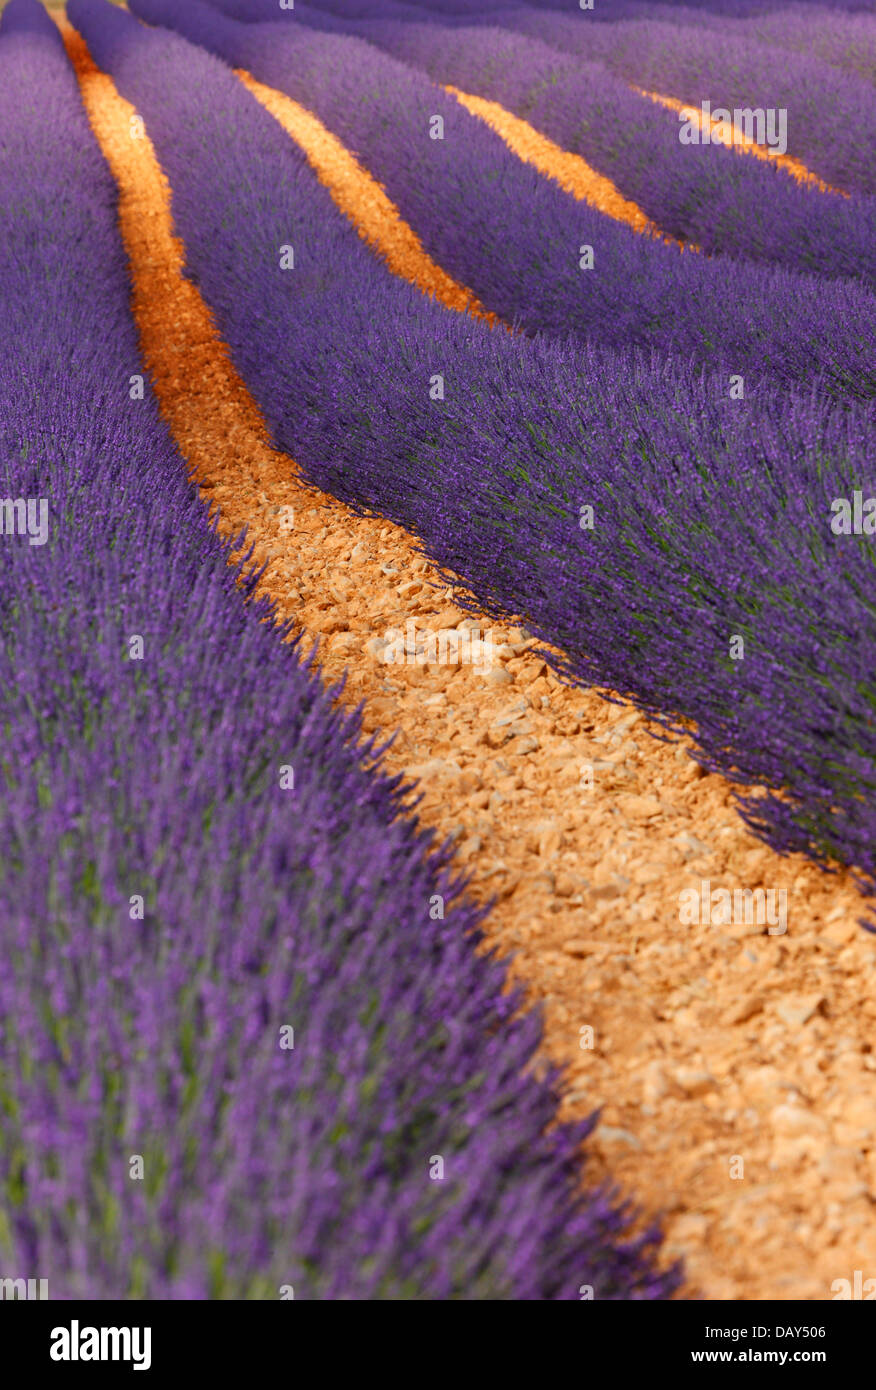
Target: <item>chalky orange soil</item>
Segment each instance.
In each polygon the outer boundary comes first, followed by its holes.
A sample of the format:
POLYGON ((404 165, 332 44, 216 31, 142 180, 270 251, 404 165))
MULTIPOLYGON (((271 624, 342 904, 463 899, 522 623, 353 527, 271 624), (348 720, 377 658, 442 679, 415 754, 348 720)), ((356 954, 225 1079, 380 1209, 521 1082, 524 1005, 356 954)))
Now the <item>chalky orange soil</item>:
MULTIPOLYGON (((378 518, 361 518, 303 482, 294 461, 271 447, 265 427, 196 288, 182 278, 183 248, 172 230, 168 188, 148 138, 131 137, 131 107, 94 67, 80 37, 61 23, 90 120, 116 179, 142 350, 167 422, 226 535, 248 526, 257 561, 268 561, 261 587, 318 647, 325 679, 347 674, 344 700, 364 703, 366 728, 396 735, 385 764, 418 780, 421 820, 452 839, 477 896, 497 899, 487 926, 490 942, 513 956, 512 973, 544 1009, 544 1056, 568 1068, 563 1115, 580 1116, 603 1107, 584 1177, 610 1176, 637 1199, 646 1215, 663 1214, 669 1254, 686 1257, 689 1294, 714 1299, 830 1299, 833 1280, 876 1271, 876 1161, 874 939, 855 923, 863 907, 849 875, 827 876, 800 857, 779 857, 747 832, 735 812, 730 784, 697 768, 683 743, 657 743, 640 713, 589 690, 568 688, 549 673, 523 628, 507 626, 492 670, 450 665, 386 665, 379 660, 387 628, 447 629, 470 619, 408 535, 378 518), (708 878, 713 887, 788 888, 788 931, 771 937, 764 926, 688 927, 679 923, 679 892, 708 878), (587 764, 593 768, 593 790, 581 778, 587 764)), ((423 283, 419 245, 353 160, 332 191, 341 209, 374 241, 374 208, 380 209, 386 266, 423 283)), ((312 117, 287 126, 323 178, 327 144, 312 117)), ((432 293, 460 289, 433 280, 432 293)), ((269 107, 285 126, 281 100, 269 107)))
POLYGON ((694 244, 680 242, 664 233, 637 205, 623 196, 612 181, 597 172, 581 156, 565 150, 533 127, 497 103, 447 86, 447 90, 472 114, 480 118, 498 134, 518 157, 558 183, 567 192, 616 220, 624 223, 640 233, 647 233, 675 243, 682 249, 699 250, 694 244))
POLYGON ((849 197, 844 191, 832 187, 813 173, 799 160, 786 154, 778 154, 739 133, 726 130, 724 122, 715 120, 712 116, 704 117, 701 108, 685 104, 674 98, 633 86, 633 90, 671 111, 681 114, 701 131, 708 127, 711 140, 781 168, 802 185, 827 193, 838 193, 842 196, 849 197))

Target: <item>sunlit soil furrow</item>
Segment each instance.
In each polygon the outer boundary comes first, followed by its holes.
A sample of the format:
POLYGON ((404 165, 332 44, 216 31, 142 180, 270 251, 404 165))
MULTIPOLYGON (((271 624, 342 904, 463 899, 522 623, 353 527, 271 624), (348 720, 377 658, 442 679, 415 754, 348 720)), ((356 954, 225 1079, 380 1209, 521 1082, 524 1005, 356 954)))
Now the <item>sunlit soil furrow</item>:
POLYGON ((354 223, 363 239, 382 256, 392 273, 410 281, 451 309, 466 310, 493 323, 499 322, 496 316, 484 309, 472 292, 456 282, 427 254, 413 229, 401 218, 397 209, 380 186, 336 137, 311 113, 288 96, 260 83, 244 70, 237 70, 237 76, 262 105, 300 145, 320 181, 328 188, 336 205, 354 223))
POLYGON ((319 660, 326 679, 348 672, 344 701, 363 704, 366 729, 396 734, 386 767, 419 779, 422 820, 453 841, 477 896, 497 898, 487 929, 490 943, 516 954, 512 971, 545 1008, 545 1055, 569 1067, 565 1114, 580 1116, 603 1104, 588 1173, 609 1175, 632 1192, 648 1214, 667 1211, 670 1249, 687 1257, 691 1291, 713 1298, 829 1298, 831 1281, 876 1268, 876 1232, 870 1196, 876 1184, 873 940, 855 924, 862 907, 849 875, 827 876, 799 856, 780 858, 743 829, 726 781, 700 772, 682 744, 656 742, 638 711, 559 684, 536 654, 525 630, 503 629, 491 667, 416 661, 417 639, 488 618, 466 614, 406 533, 378 518, 363 518, 302 482, 293 460, 271 448, 265 427, 195 286, 183 278, 184 250, 173 232, 168 188, 147 136, 132 139, 132 108, 94 67, 81 40, 63 25, 89 118, 119 187, 121 231, 129 257, 141 347, 164 415, 225 535, 247 526, 257 562, 267 562, 261 590, 312 639, 321 639, 319 660), (730 889, 788 889, 786 931, 770 936, 765 924, 684 925, 678 895, 705 883, 730 889), (413 624, 408 661, 382 663, 386 633, 413 624))
MULTIPOLYGON (((495 316, 487 312, 468 290, 458 285, 426 255, 417 237, 380 186, 320 120, 288 96, 255 80, 249 73, 237 69, 237 76, 301 147, 323 185, 328 187, 337 206, 355 223, 362 236, 385 258, 389 268, 440 299, 449 308, 460 309, 470 302, 472 311, 495 322, 495 316)), ((446 87, 469 112, 487 123, 518 157, 558 183, 567 192, 609 216, 640 231, 664 238, 661 229, 634 203, 624 198, 613 183, 590 167, 580 156, 566 151, 496 103, 446 87)))
POLYGON ((640 233, 650 234, 689 250, 699 250, 693 243, 683 243, 665 233, 634 203, 623 196, 612 181, 597 172, 581 156, 565 150, 526 122, 495 102, 463 92, 451 85, 447 89, 472 114, 481 119, 501 137, 514 154, 560 185, 568 193, 616 220, 624 223, 640 233))
POLYGON ((668 109, 681 114, 701 131, 708 127, 710 140, 782 168, 799 183, 826 193, 832 193, 847 197, 847 193, 828 184, 808 169, 802 162, 791 156, 773 153, 766 147, 732 129, 728 130, 723 121, 717 121, 711 116, 705 118, 700 108, 683 103, 674 98, 633 86, 633 90, 668 109))

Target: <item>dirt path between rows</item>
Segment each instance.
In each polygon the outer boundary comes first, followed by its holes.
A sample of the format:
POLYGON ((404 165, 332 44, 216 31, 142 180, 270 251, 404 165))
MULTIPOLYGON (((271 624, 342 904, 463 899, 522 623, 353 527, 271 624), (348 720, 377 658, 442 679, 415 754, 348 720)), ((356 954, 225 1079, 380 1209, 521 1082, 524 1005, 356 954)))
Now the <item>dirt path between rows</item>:
POLYGON ((681 241, 664 232, 637 204, 624 197, 612 181, 599 173, 579 155, 566 150, 496 102, 447 86, 447 90, 473 115, 484 121, 506 144, 517 157, 557 183, 578 200, 585 202, 617 221, 623 222, 639 233, 650 234, 678 247, 682 250, 697 251, 701 249, 694 244, 681 241))
POLYGON ((496 315, 486 310, 469 289, 457 283, 428 255, 415 231, 405 222, 380 185, 376 183, 344 146, 314 115, 292 99, 259 82, 244 70, 236 70, 237 77, 296 141, 308 150, 321 182, 328 188, 336 204, 355 225, 360 234, 393 273, 414 283, 421 291, 454 310, 470 313, 495 325, 500 322, 496 315))
POLYGON ((833 1280, 876 1276, 876 1166, 874 938, 855 925, 862 906, 848 874, 830 878, 799 857, 780 858, 744 831, 726 781, 701 774, 682 745, 656 743, 638 711, 559 684, 535 654, 524 630, 506 630, 493 667, 382 663, 387 628, 439 631, 469 620, 405 533, 379 519, 358 519, 336 501, 303 485, 292 460, 270 448, 263 423, 195 287, 181 277, 182 247, 171 231, 168 188, 147 138, 131 139, 131 108, 93 67, 82 42, 65 29, 90 120, 119 185, 121 226, 132 269, 134 314, 161 408, 209 503, 218 505, 225 534, 246 524, 268 566, 262 589, 312 637, 322 638, 321 669, 331 680, 348 670, 345 700, 364 701, 366 728, 398 733, 386 765, 421 779, 423 821, 452 836, 478 896, 499 895, 488 930, 545 1011, 545 1054, 570 1068, 564 1114, 581 1115, 604 1105, 587 1172, 608 1173, 636 1195, 648 1213, 666 1212, 669 1251, 686 1256, 691 1292, 710 1298, 830 1298, 833 1280), (771 936, 764 925, 682 925, 678 893, 706 881, 714 887, 788 889, 787 932, 771 936))
POLYGON ((710 139, 740 153, 763 160, 770 164, 781 168, 799 183, 824 193, 833 193, 848 198, 847 193, 828 184, 809 170, 800 160, 786 154, 776 154, 766 147, 734 130, 728 130, 724 122, 703 115, 701 108, 684 103, 674 98, 633 86, 634 91, 669 110, 680 113, 701 131, 708 128, 710 139))

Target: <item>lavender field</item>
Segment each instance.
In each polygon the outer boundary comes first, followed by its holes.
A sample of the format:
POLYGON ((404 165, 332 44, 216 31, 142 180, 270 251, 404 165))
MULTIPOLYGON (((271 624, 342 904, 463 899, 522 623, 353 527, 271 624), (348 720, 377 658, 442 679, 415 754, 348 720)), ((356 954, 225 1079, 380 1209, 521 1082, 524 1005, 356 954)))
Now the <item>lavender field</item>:
POLYGON ((876 1297, 876 993, 876 471, 876 18, 866 0, 597 1, 353 0, 70 0, 65 9, 12 0, 0 12, 0 690, 0 1290, 6 1299, 45 1279, 53 1300, 809 1301, 876 1297))

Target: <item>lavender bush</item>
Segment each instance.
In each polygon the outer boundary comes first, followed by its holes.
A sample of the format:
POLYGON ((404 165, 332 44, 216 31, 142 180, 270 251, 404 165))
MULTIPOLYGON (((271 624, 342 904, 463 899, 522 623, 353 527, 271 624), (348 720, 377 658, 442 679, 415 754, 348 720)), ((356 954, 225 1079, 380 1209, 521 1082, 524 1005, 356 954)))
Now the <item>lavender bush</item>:
POLYGON ((143 18, 163 19, 308 106, 361 157, 438 262, 500 316, 527 329, 610 345, 654 347, 664 353, 683 352, 720 365, 727 373, 746 372, 752 391, 765 381, 805 382, 824 372, 834 394, 871 396, 876 388, 876 297, 853 282, 825 282, 777 269, 688 254, 641 234, 576 200, 510 152, 502 139, 424 76, 355 38, 314 32, 295 22, 253 26, 235 24, 196 2, 181 8, 167 0, 136 0, 131 8, 143 18), (430 122, 437 113, 443 120, 443 139, 430 139, 430 122), (593 269, 582 269, 581 246, 593 247, 593 269))
POLYGON ((0 843, 0 1275, 48 1277, 52 1298, 276 1298, 290 1284, 296 1298, 577 1298, 584 1282, 601 1298, 666 1297, 679 1279, 654 1267, 656 1233, 631 1237, 628 1213, 602 1192, 581 1195, 578 1146, 589 1126, 556 1127, 556 1076, 537 1082, 531 1071, 540 1025, 505 988, 505 968, 476 949, 480 914, 461 895, 447 862, 403 811, 403 787, 374 768, 375 750, 317 681, 219 540, 160 418, 138 354, 111 177, 95 145, 56 30, 31 0, 13 0, 0 23, 0 357, 2 490, 48 503, 46 544, 0 536, 0 683, 4 692, 0 843), (429 1180, 434 1154, 445 1159, 444 1181, 429 1180), (281 787, 282 768, 292 769, 295 790, 281 787))
MULTIPOLYGON (((850 199, 801 186, 784 170, 716 145, 681 146, 676 116, 636 93, 601 65, 568 58, 535 39, 497 29, 392 22, 346 23, 348 30, 428 73, 437 82, 446 82, 503 104, 563 147, 580 155, 609 178, 665 231, 699 245, 704 249, 830 276, 859 278, 872 289, 876 286, 876 197, 850 199)), ((324 13, 300 2, 295 12, 300 21, 323 23, 324 13)))
POLYGON ((144 119, 173 189, 173 214, 195 277, 277 440, 318 484, 358 507, 387 515, 423 538, 430 553, 496 614, 523 614, 532 630, 565 651, 559 668, 574 678, 626 694, 673 725, 693 725, 706 763, 741 782, 763 783, 771 792, 742 806, 749 823, 776 846, 858 865, 871 888, 876 870, 876 737, 873 683, 873 550, 867 537, 833 535, 830 502, 866 485, 873 410, 828 405, 820 391, 759 393, 754 401, 729 398, 726 379, 683 360, 515 337, 445 310, 389 274, 338 212, 297 147, 221 63, 172 34, 146 28, 97 0, 72 0, 70 15, 144 119), (297 248, 294 272, 279 269, 278 249, 291 240, 297 248), (430 377, 446 373, 445 400, 430 399, 430 377), (730 658, 732 635, 745 638, 745 660, 730 658), (581 528, 581 508, 592 504, 597 521, 581 528))
MULTIPOLYGON (((637 85, 666 84, 668 94, 697 102, 708 97, 714 106, 784 105, 789 111, 791 151, 842 188, 874 193, 874 169, 868 134, 876 108, 876 39, 873 0, 845 0, 781 4, 778 14, 770 0, 696 6, 665 0, 663 4, 636 0, 602 0, 584 13, 573 0, 536 0, 516 4, 511 0, 442 0, 438 6, 427 0, 321 0, 306 21, 330 28, 336 14, 353 23, 373 18, 428 24, 435 35, 442 26, 449 34, 468 24, 500 27, 551 44, 563 54, 578 54, 591 76, 594 60, 615 67, 619 76, 637 85)), ((278 18, 273 0, 210 0, 211 4, 234 18, 269 22, 278 18)), ((458 49, 468 36, 456 35, 458 49)))
MULTIPOLYGON (((778 13, 766 13, 749 18, 740 24, 741 34, 746 40, 770 44, 779 49, 813 56, 836 67, 856 74, 872 82, 876 80, 876 29, 874 25, 872 7, 869 14, 857 13, 844 14, 836 10, 814 11, 809 4, 784 7, 778 13)), ((735 25, 730 31, 735 37, 735 25)))
POLYGON ((876 193, 876 177, 872 149, 872 132, 876 123, 876 93, 871 82, 853 73, 843 72, 807 52, 778 52, 755 38, 741 37, 731 25, 707 28, 649 21, 589 22, 590 13, 573 9, 566 13, 523 7, 502 14, 500 23, 588 60, 601 62, 627 81, 695 105, 708 98, 713 107, 740 108, 770 107, 787 109, 788 152, 832 185, 848 192, 876 193))
MULTIPOLYGON (((663 21, 669 24, 694 24, 707 29, 729 29, 742 35, 765 36, 783 31, 783 21, 807 23, 816 45, 823 42, 835 62, 846 36, 868 35, 867 20, 875 12, 872 0, 780 0, 780 15, 775 14, 776 0, 602 0, 583 16, 588 23, 611 23, 632 19, 663 21)), ((473 23, 482 19, 489 24, 503 24, 508 17, 537 13, 580 17, 581 11, 576 0, 470 0, 346 0, 321 0, 321 8, 354 19, 380 14, 387 18, 430 20, 437 23, 473 23)), ((246 22, 269 22, 278 18, 276 0, 208 0, 215 9, 246 22)), ((867 39, 864 45, 866 52, 871 45, 867 39)), ((285 11, 283 17, 291 17, 292 11, 285 11)))
MULTIPOLYGON (((771 14, 776 9, 776 0, 602 0, 591 16, 599 21, 614 21, 619 18, 640 17, 655 18, 714 26, 724 26, 730 21, 743 21, 771 14)), ((841 25, 847 16, 873 14, 873 0, 797 0, 792 4, 785 0, 778 0, 781 12, 808 15, 813 23, 819 23, 828 17, 841 25)), ((574 0, 528 0, 527 8, 568 12, 579 8, 574 0)), ((480 0, 446 0, 446 4, 462 12, 478 8, 480 0)), ((430 0, 410 0, 412 5, 427 5, 430 0)))

